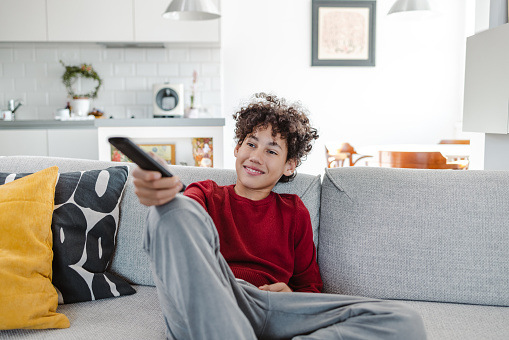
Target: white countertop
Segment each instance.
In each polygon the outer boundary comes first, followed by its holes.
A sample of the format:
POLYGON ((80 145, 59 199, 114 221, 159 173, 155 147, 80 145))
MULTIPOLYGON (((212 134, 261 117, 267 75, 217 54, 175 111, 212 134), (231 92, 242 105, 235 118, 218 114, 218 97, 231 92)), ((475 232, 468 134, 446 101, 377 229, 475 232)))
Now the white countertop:
POLYGON ((89 128, 91 129, 103 127, 174 127, 181 126, 185 127, 200 126, 225 126, 225 118, 153 118, 151 119, 102 119, 80 120, 67 120, 63 121, 57 120, 24 120, 6 121, 0 120, 0 130, 5 129, 67 129, 72 128, 85 129, 89 128))

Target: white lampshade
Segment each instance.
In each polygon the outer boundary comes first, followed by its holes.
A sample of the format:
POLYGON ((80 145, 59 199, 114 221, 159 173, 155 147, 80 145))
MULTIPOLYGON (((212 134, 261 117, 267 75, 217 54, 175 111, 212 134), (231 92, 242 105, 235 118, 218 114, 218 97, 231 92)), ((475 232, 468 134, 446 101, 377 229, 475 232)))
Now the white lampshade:
POLYGON ((431 11, 432 9, 430 5, 428 0, 397 0, 393 5, 389 11, 387 15, 400 12, 417 11, 431 11))
POLYGON ((219 12, 216 6, 212 0, 172 0, 164 13, 162 14, 163 18, 177 20, 207 20, 219 18, 220 16, 219 12))

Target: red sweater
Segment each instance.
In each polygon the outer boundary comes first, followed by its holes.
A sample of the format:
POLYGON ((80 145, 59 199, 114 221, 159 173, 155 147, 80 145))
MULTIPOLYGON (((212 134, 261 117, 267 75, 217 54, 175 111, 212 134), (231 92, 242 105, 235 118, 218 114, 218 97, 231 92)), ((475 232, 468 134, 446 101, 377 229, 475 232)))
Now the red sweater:
POLYGON ((268 197, 262 200, 254 201, 237 195, 234 190, 234 185, 226 186, 219 186, 211 180, 190 184, 185 191, 185 195, 199 202, 206 210, 212 218, 218 231, 220 242, 220 250, 236 278, 240 278, 257 286, 279 282, 285 282, 293 291, 306 292, 320 292, 323 286, 316 259, 316 255, 309 212, 297 195, 270 193, 268 197))

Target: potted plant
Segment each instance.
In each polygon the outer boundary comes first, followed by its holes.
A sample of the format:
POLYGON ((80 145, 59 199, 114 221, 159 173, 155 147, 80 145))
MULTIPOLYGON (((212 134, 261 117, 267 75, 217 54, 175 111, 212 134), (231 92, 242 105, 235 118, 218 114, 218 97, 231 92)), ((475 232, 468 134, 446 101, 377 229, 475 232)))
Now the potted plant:
POLYGON ((60 63, 64 66, 65 70, 64 74, 62 76, 62 81, 66 88, 69 97, 73 98, 73 112, 79 116, 85 116, 88 114, 90 106, 90 99, 96 98, 100 87, 102 84, 102 80, 97 73, 92 67, 91 65, 84 64, 77 66, 69 66, 60 61, 60 63), (88 78, 97 82, 93 90, 87 93, 76 93, 72 86, 79 78, 88 78))

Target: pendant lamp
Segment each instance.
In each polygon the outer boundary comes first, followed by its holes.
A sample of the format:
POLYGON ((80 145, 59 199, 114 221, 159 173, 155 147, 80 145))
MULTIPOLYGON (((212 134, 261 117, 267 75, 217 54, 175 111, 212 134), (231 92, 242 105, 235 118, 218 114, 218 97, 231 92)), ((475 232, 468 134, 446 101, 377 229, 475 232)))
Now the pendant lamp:
POLYGON ((431 11, 432 9, 430 5, 428 0, 397 0, 393 5, 389 11, 387 15, 400 12, 417 11, 431 11))
POLYGON ((216 6, 212 0, 172 0, 164 13, 162 14, 163 18, 175 20, 207 20, 219 18, 220 16, 219 12, 216 6))

